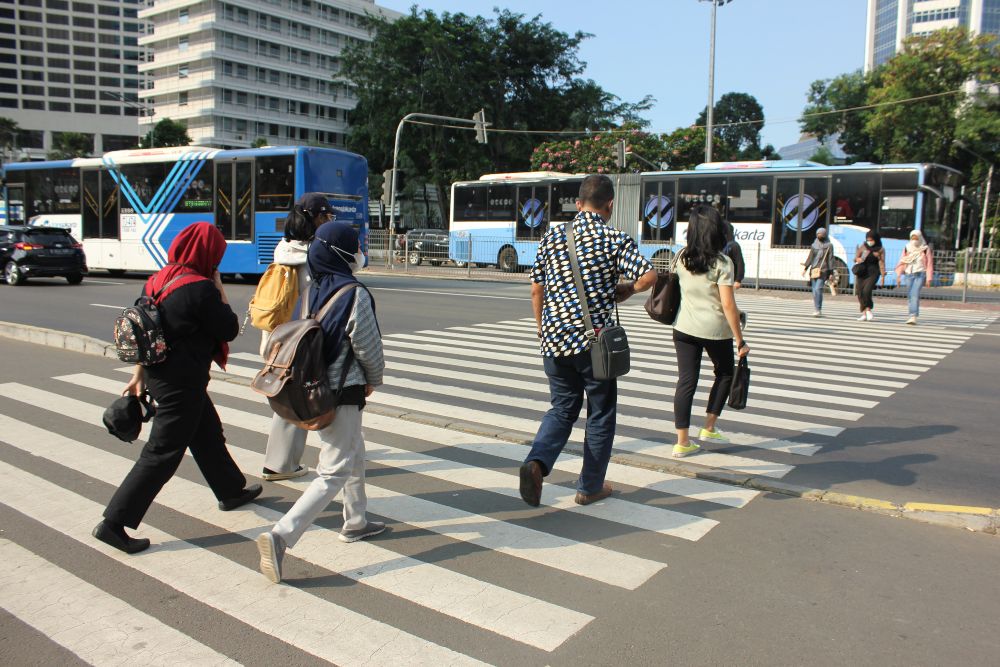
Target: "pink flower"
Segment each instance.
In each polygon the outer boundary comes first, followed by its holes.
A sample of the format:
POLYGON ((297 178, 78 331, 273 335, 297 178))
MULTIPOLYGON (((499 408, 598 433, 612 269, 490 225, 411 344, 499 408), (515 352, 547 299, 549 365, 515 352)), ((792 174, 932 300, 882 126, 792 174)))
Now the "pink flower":
POLYGON ((604 167, 598 167, 596 171, 599 173, 603 174, 605 171, 604 167))

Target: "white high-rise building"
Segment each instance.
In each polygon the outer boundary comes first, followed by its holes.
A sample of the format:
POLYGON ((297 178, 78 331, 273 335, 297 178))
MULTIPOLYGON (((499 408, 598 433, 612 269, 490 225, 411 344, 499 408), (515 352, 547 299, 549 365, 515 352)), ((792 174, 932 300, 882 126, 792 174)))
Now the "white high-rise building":
POLYGON ((143 84, 138 68, 145 51, 138 43, 145 25, 138 17, 139 0, 0 0, 0 115, 18 122, 20 130, 13 155, 3 155, 4 159, 43 159, 60 133, 71 131, 87 135, 95 152, 134 147, 137 141, 139 105, 138 93, 143 84))
POLYGON ((357 103, 350 84, 340 74, 342 50, 352 41, 372 39, 358 22, 366 12, 394 19, 401 14, 376 6, 373 0, 156 0, 139 11, 139 17, 153 27, 139 42, 151 50, 151 58, 138 69, 150 78, 150 85, 140 93, 141 101, 155 109, 155 116, 141 119, 143 133, 151 124, 168 117, 186 124, 194 145, 241 148, 262 140, 271 145, 309 143, 321 146, 344 146, 348 113, 357 103))
POLYGON ((1000 35, 1000 0, 868 0, 868 12, 866 37, 865 68, 867 72, 884 63, 900 50, 904 39, 911 35, 924 35, 939 29, 965 26, 972 34, 989 34, 1000 35))

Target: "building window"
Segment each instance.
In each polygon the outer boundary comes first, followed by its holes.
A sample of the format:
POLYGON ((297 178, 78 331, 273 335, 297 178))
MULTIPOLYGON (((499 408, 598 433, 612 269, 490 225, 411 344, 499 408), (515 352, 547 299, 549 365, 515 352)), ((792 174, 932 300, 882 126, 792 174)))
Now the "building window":
POLYGON ((96 92, 91 89, 74 89, 74 95, 75 99, 85 99, 92 100, 96 99, 96 92))
MULTIPOLYGON (((120 108, 116 106, 106 105, 100 105, 100 114, 107 115, 120 116, 121 112, 120 108)), ((106 151, 108 146, 105 146, 106 151)))
POLYGON ((70 64, 69 60, 60 58, 48 58, 47 61, 50 68, 66 69, 70 69, 70 64))
POLYGON ((73 46, 73 54, 77 56, 86 56, 93 57, 95 54, 95 50, 93 47, 81 46, 73 46))
POLYGON ((104 20, 100 20, 98 24, 101 30, 105 30, 117 32, 121 30, 120 22, 116 21, 104 20))
POLYGON ((26 109, 35 110, 45 110, 45 102, 41 100, 29 100, 27 99, 22 101, 22 108, 26 109))
POLYGON ((118 16, 119 14, 118 6, 99 5, 98 8, 98 14, 105 16, 118 16))
POLYGON ((82 85, 95 85, 96 81, 94 76, 90 75, 86 75, 76 74, 73 78, 75 84, 82 85))
POLYGON ((183 24, 188 23, 189 19, 189 12, 187 8, 182 8, 184 9, 179 10, 178 19, 178 23, 183 24))
POLYGON ((186 106, 188 103, 188 91, 182 91, 178 93, 178 106, 186 106))
POLYGON ((58 72, 50 72, 48 75, 48 81, 51 83, 70 83, 70 76, 68 73, 58 72))
POLYGON ((102 62, 100 65, 100 71, 107 73, 118 73, 119 69, 118 63, 106 63, 102 62))
POLYGON ((73 11, 79 13, 94 13, 94 5, 89 3, 73 2, 72 5, 73 11))
POLYGON ((112 34, 103 33, 99 35, 98 40, 100 44, 113 45, 117 45, 121 42, 118 34, 112 34))
POLYGON ((87 104, 75 103, 74 106, 74 112, 79 113, 96 114, 96 105, 92 104, 87 104))
POLYGON ((179 38, 177 47, 179 51, 185 51, 188 49, 189 43, 188 37, 187 36, 179 38))
POLYGON ((39 42, 22 40, 20 41, 21 50, 26 51, 35 51, 40 52, 44 50, 43 42, 39 42))
POLYGON ((19 16, 22 21, 27 21, 42 22, 43 18, 41 12, 28 11, 24 10, 19 10, 19 16))
POLYGON ((94 28, 95 24, 94 19, 80 16, 73 16, 73 25, 77 27, 90 28, 94 28))
POLYGON ((42 27, 38 26, 25 25, 21 25, 18 30, 19 34, 23 36, 34 37, 43 37, 43 31, 42 27))
POLYGON ((70 103, 66 102, 62 102, 50 101, 48 105, 50 111, 59 112, 71 112, 71 107, 70 103))
POLYGON ((70 33, 68 30, 64 29, 49 28, 46 30, 46 34, 49 39, 57 39, 68 40, 70 37, 70 33))
POLYGON ((78 42, 95 42, 95 37, 94 33, 86 31, 72 31, 73 41, 78 42))
POLYGON ((178 67, 178 78, 187 78, 189 75, 189 65, 183 64, 178 67))
POLYGON ((121 79, 114 77, 109 77, 101 76, 99 80, 102 87, 119 88, 121 87, 121 79))
POLYGON ((117 49, 113 49, 101 48, 99 51, 101 58, 115 59, 116 60, 120 58, 120 53, 117 49))
POLYGON ((21 85, 22 94, 26 95, 45 96, 45 90, 43 86, 29 85, 21 85))

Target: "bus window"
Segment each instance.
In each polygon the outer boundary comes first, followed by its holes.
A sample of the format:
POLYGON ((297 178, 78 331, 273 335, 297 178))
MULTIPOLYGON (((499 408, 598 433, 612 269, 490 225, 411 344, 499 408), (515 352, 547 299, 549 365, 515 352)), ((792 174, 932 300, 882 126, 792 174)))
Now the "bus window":
POLYGON ((256 212, 276 212, 287 213, 291 208, 294 201, 294 165, 293 156, 276 156, 272 157, 257 157, 256 162, 256 212))
POLYGON ((668 242, 673 238, 676 209, 676 196, 675 189, 676 181, 671 179, 663 181, 647 181, 643 187, 643 200, 640 214, 642 218, 641 239, 647 242, 668 242))
POLYGON ((27 207, 26 216, 28 220, 37 215, 50 214, 71 214, 80 212, 80 187, 78 171, 72 168, 40 169, 26 173, 26 201, 27 207))
POLYGON ((107 239, 119 239, 119 210, 120 188, 110 172, 102 171, 100 176, 101 206, 102 212, 101 219, 100 238, 107 239))
POLYGON ((561 181, 551 185, 551 222, 566 222, 575 219, 577 212, 576 202, 578 198, 581 181, 561 181))
POLYGON ((758 223, 771 224, 771 178, 767 176, 743 176, 728 178, 728 221, 735 223, 758 223))
POLYGON ((454 221, 477 221, 486 219, 487 199, 487 186, 483 184, 475 184, 473 185, 460 185, 455 187, 454 200, 454 221))
POLYGON ((82 188, 82 238, 100 238, 101 209, 100 198, 100 171, 94 169, 83 171, 81 176, 82 188))
POLYGON ((775 184, 775 217, 772 233, 772 246, 799 247, 808 247, 814 242, 816 229, 827 226, 829 219, 829 179, 825 177, 798 178, 794 177, 778 177, 775 184))
MULTIPOLYGON (((164 182, 173 165, 172 163, 139 163, 120 166, 121 176, 131 189, 135 196, 144 207, 152 203, 160 187, 164 182)), ((135 213, 140 213, 140 211, 131 211, 135 213)))
POLYGON ((179 213, 192 212, 211 212, 212 208, 213 179, 212 168, 205 163, 199 167, 200 171, 192 178, 186 190, 175 208, 175 212, 179 213))
POLYGON ((915 225, 916 196, 914 192, 898 191, 894 192, 883 190, 882 195, 882 204, 879 219, 878 231, 883 238, 890 239, 904 239, 908 238, 909 231, 913 229, 915 225))
POLYGON ((833 220, 834 224, 849 224, 861 226, 870 229, 874 228, 876 218, 875 213, 878 208, 878 198, 881 176, 877 173, 865 174, 840 174, 834 175, 832 184, 833 220))
POLYGON ((515 235, 518 240, 538 240, 547 231, 549 220, 549 188, 545 185, 522 185, 517 187, 517 219, 515 235))
POLYGON ((711 205, 717 209, 722 217, 726 220, 727 178, 722 176, 708 176, 710 177, 682 178, 679 182, 678 205, 678 221, 685 222, 689 219, 691 209, 694 205, 702 203, 711 205))
POLYGON ((515 197, 513 185, 499 184, 490 184, 488 187, 488 201, 487 216, 490 221, 511 221, 515 219, 514 204, 515 197))

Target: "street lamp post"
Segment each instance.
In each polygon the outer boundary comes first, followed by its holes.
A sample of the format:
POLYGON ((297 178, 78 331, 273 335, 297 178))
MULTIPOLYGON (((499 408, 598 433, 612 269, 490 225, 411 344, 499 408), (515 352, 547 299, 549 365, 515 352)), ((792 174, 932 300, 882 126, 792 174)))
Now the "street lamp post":
POLYGON ((709 72, 708 85, 708 98, 707 111, 706 134, 705 161, 712 162, 713 123, 714 109, 714 79, 715 57, 715 41, 717 8, 732 1, 733 0, 699 0, 699 2, 712 2, 711 19, 709 72))

